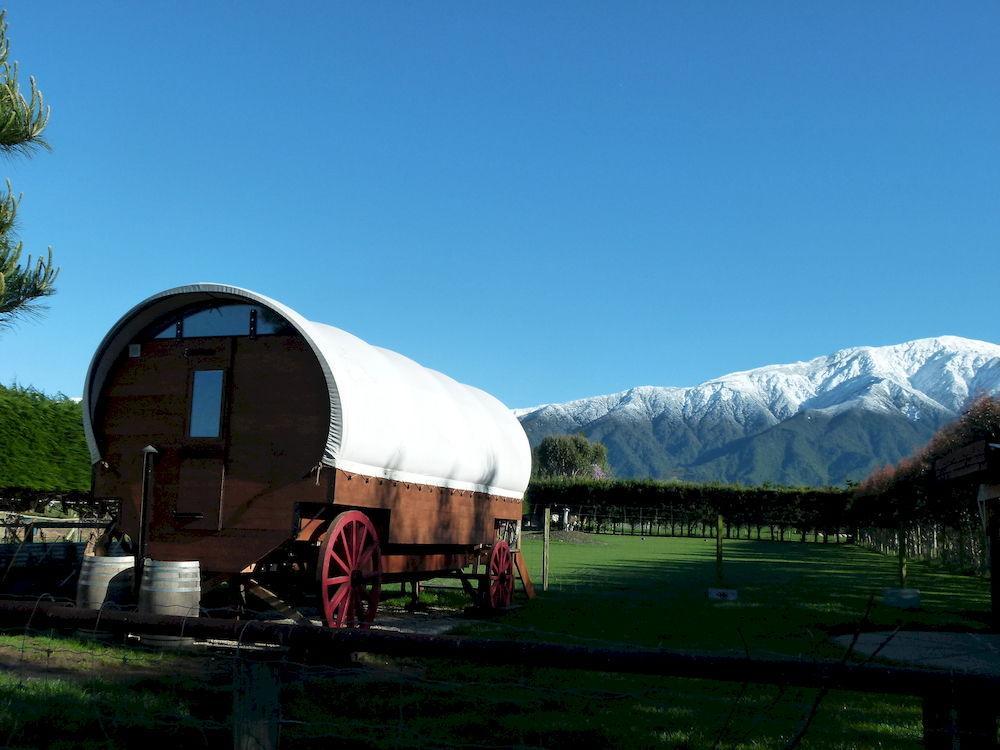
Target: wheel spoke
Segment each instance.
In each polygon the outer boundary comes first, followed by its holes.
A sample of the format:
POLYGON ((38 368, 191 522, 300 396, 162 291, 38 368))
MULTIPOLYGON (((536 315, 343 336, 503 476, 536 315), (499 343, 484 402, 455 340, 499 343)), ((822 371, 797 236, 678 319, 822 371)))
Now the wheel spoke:
POLYGON ((341 628, 344 627, 347 621, 348 612, 349 608, 346 602, 337 610, 335 623, 335 627, 341 628))
POLYGON ((337 563, 340 568, 340 572, 347 574, 351 573, 351 567, 337 554, 332 544, 329 549, 329 559, 337 563))
POLYGON ((350 581, 350 576, 344 575, 328 578, 324 580, 325 585, 329 586, 346 583, 346 582, 350 581))
POLYGON ((361 566, 360 558, 362 553, 367 536, 367 527, 362 524, 356 524, 360 529, 360 533, 356 542, 355 563, 357 567, 361 566))
POLYGON ((345 596, 350 592, 350 585, 342 585, 333 596, 330 597, 325 608, 328 623, 334 621, 334 615, 338 607, 342 603, 345 596))
POLYGON ((335 609, 343 602, 345 597, 351 592, 351 585, 342 585, 332 597, 330 598, 331 608, 335 609))
POLYGON ((347 559, 352 569, 355 564, 356 524, 350 523, 344 528, 344 546, 347 559))

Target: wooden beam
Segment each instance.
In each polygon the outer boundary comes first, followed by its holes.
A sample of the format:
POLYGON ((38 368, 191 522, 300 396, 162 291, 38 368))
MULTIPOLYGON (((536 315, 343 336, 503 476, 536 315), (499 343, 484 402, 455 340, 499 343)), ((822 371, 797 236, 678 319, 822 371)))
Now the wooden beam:
POLYGON ((882 664, 791 658, 751 658, 738 654, 714 654, 641 647, 608 648, 524 640, 488 639, 459 636, 435 636, 365 629, 334 629, 309 625, 294 625, 257 620, 231 620, 146 614, 109 610, 89 610, 52 603, 31 601, 27 602, 0 602, 0 626, 9 629, 94 629, 99 619, 100 629, 116 634, 177 635, 273 645, 306 650, 314 663, 342 663, 344 655, 361 652, 400 657, 456 659, 464 662, 509 667, 516 664, 559 669, 654 675, 809 688, 840 689, 868 693, 927 696, 953 692, 958 686, 963 693, 978 696, 989 711, 1000 705, 1000 676, 986 672, 890 666, 882 664))

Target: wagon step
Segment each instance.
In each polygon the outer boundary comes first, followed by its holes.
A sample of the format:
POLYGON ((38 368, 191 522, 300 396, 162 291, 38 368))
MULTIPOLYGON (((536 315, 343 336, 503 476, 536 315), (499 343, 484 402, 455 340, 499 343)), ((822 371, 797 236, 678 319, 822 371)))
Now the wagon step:
POLYGON ((309 620, 297 609, 280 598, 278 596, 255 580, 250 578, 246 578, 244 584, 244 589, 246 593, 253 596, 266 604, 274 610, 298 623, 309 622, 309 620))

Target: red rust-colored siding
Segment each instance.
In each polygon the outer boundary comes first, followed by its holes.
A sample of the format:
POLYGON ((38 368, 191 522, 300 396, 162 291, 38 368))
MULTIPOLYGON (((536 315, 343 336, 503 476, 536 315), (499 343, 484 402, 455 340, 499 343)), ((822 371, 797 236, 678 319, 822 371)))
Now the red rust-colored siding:
MULTIPOLYGON (((122 498, 122 528, 135 539, 140 498, 142 448, 149 443, 158 449, 150 515, 149 554, 159 560, 199 560, 205 572, 235 574, 293 537, 295 504, 304 502, 385 510, 389 520, 387 544, 475 545, 494 541, 496 519, 517 521, 521 514, 521 501, 475 493, 318 469, 328 432, 329 398, 323 374, 309 345, 298 334, 277 336, 157 340, 142 343, 141 357, 131 359, 124 352, 110 372, 98 400, 94 429, 106 464, 95 472, 95 494, 122 498), (219 439, 187 438, 192 372, 203 368, 226 371, 222 431, 219 439)), ((462 555, 386 556, 386 572, 448 569, 465 561, 462 555)))
POLYGON ((289 538, 295 501, 326 502, 328 488, 315 485, 313 469, 321 458, 326 437, 329 408, 325 382, 314 355, 304 340, 297 336, 257 337, 144 341, 140 358, 120 357, 105 383, 97 406, 96 431, 108 468, 96 471, 95 493, 123 499, 122 527, 135 539, 141 486, 141 449, 149 443, 157 447, 150 526, 150 555, 160 560, 200 559, 205 569, 216 572, 237 572, 289 538), (192 372, 201 369, 222 369, 227 372, 222 433, 218 440, 187 438, 192 372), (196 519, 176 514, 210 502, 217 496, 221 513, 207 508, 202 519, 196 519), (209 465, 225 465, 225 478, 217 488, 211 486, 209 465), (202 493, 181 499, 179 495, 182 483, 188 491, 202 493))

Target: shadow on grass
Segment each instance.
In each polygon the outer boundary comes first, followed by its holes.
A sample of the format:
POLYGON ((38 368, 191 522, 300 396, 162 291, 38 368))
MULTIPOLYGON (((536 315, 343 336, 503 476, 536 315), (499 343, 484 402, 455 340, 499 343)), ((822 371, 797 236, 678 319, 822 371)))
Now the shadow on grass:
MULTIPOLYGON (((874 602, 864 630, 884 628, 982 630, 989 607, 988 584, 981 579, 949 574, 924 563, 912 563, 909 584, 921 589, 923 609, 909 612, 882 605, 882 590, 897 585, 895 560, 853 546, 725 540, 723 585, 739 590, 739 600, 723 603, 708 601, 705 590, 720 583, 716 580, 714 539, 610 537, 607 546, 552 545, 552 588, 537 600, 529 603, 494 629, 511 637, 585 639, 697 650, 835 656, 840 652, 827 642, 828 634, 857 628, 871 598, 874 602)), ((537 570, 541 545, 528 543, 525 550, 530 565, 537 570)))

